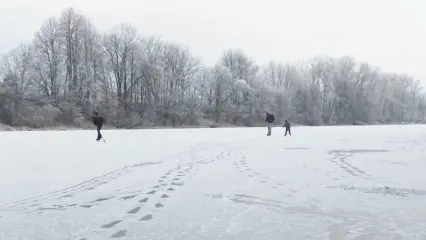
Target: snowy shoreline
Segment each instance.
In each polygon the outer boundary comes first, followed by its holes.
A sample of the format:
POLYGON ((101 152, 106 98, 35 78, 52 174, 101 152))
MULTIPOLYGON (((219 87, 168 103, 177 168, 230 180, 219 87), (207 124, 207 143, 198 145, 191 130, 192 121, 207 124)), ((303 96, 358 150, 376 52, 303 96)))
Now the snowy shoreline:
MULTIPOLYGON (((113 126, 109 125, 105 125, 103 129, 106 130, 138 130, 161 129, 195 129, 218 128, 254 128, 265 127, 260 125, 250 127, 234 125, 226 123, 227 124, 220 125, 213 127, 208 125, 192 126, 180 126, 176 127, 170 126, 160 126, 137 128, 117 128, 113 126)), ((20 127, 14 127, 0 123, 0 132, 20 131, 24 132, 31 131, 62 131, 85 130, 93 130, 94 128, 89 127, 83 128, 72 126, 61 125, 57 126, 41 128, 33 128, 24 126, 20 127)), ((424 125, 424 123, 400 123, 378 124, 351 124, 328 125, 312 126, 293 124, 291 128, 298 127, 347 127, 377 126, 394 126, 417 125, 424 125)), ((274 128, 279 127, 283 127, 279 124, 273 126, 274 128)))

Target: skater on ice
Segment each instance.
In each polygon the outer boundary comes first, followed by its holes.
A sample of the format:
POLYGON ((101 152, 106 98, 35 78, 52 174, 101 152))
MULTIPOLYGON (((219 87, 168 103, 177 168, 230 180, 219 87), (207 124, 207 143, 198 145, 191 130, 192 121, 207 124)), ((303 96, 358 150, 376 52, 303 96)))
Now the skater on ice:
POLYGON ((287 133, 291 136, 290 124, 288 120, 286 119, 284 124, 283 127, 285 127, 285 135, 283 136, 287 136, 287 133))
POLYGON ((271 134, 272 125, 275 120, 275 119, 274 115, 268 112, 266 112, 266 117, 265 122, 267 122, 267 126, 268 130, 267 136, 270 136, 271 134))
POLYGON ((101 130, 103 125, 105 121, 105 119, 103 117, 99 116, 99 113, 95 111, 94 114, 93 119, 93 123, 97 128, 97 137, 96 141, 98 141, 103 138, 102 137, 100 130, 101 130))

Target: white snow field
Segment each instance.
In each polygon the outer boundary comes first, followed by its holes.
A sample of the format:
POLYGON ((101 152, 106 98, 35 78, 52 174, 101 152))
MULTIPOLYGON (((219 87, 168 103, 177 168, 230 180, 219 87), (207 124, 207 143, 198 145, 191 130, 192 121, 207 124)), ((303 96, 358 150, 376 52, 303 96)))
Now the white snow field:
POLYGON ((305 127, 292 128, 293 136, 283 137, 284 128, 275 127, 270 137, 266 137, 266 128, 151 130, 102 131, 107 142, 95 142, 96 131, 29 132, 0 132, 0 240, 93 240, 114 239, 191 240, 254 239, 258 240, 331 239, 426 239, 426 127, 421 125, 403 126, 305 127))

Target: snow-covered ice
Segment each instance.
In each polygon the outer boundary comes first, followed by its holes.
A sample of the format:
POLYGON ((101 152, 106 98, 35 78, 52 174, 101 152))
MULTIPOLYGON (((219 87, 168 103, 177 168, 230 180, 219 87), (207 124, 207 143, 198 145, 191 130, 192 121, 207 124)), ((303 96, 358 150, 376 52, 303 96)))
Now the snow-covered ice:
POLYGON ((280 240, 285 239, 426 239, 426 127, 419 125, 406 126, 308 127, 296 127, 292 129, 293 137, 283 137, 284 128, 274 128, 271 137, 266 137, 266 128, 253 128, 103 131, 107 142, 95 142, 96 131, 30 132, 0 132, 0 240, 42 240, 163 239, 195 240, 238 239, 280 240))

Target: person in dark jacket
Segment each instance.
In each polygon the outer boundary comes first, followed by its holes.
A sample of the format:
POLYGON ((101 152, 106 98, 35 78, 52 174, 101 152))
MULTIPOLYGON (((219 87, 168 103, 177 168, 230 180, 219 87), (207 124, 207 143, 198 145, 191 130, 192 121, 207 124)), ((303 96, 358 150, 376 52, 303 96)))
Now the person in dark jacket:
POLYGON ((291 128, 289 121, 287 120, 285 120, 285 124, 282 126, 285 127, 285 135, 283 136, 287 136, 287 132, 291 137, 291 133, 290 126, 291 128))
POLYGON ((275 120, 275 119, 274 115, 268 112, 266 112, 266 117, 265 122, 267 122, 268 131, 267 136, 270 136, 271 134, 272 125, 275 120))
POLYGON ((103 117, 99 116, 99 113, 95 111, 94 114, 93 118, 92 119, 93 123, 97 128, 97 135, 98 133, 96 141, 100 141, 98 140, 102 139, 102 136, 100 130, 101 130, 103 125, 105 121, 105 119, 103 117))

